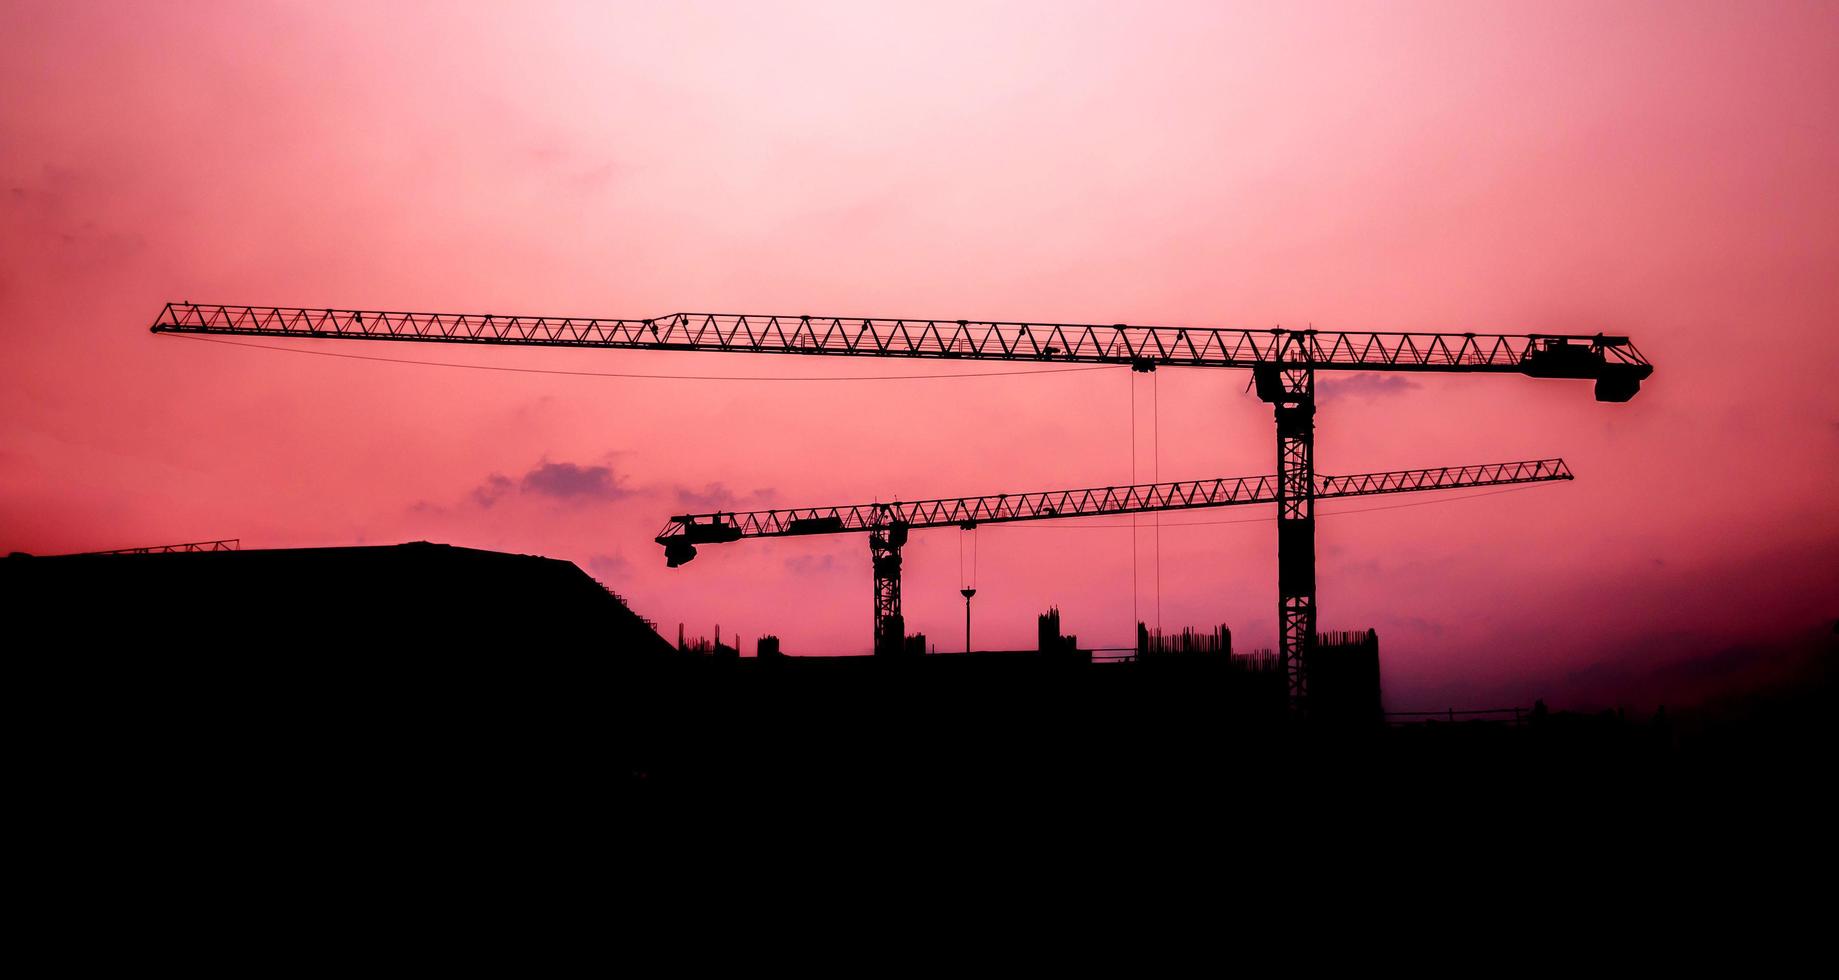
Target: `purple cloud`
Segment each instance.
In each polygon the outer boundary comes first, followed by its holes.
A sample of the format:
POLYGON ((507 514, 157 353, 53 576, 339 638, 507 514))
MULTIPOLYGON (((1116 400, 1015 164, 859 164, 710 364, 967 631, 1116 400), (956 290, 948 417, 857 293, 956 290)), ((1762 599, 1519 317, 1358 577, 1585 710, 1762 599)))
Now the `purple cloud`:
POLYGON ((617 476, 609 466, 582 466, 572 463, 549 463, 545 462, 528 472, 522 479, 521 490, 563 500, 615 500, 629 495, 630 491, 621 484, 617 476))

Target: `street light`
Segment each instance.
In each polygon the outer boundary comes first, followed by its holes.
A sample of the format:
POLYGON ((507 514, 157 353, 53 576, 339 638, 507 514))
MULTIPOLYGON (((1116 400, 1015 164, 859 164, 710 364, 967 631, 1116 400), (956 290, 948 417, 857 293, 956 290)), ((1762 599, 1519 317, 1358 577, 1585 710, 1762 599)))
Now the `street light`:
POLYGON ((975 588, 964 588, 960 590, 965 599, 966 605, 966 632, 965 651, 968 655, 971 650, 971 606, 970 601, 977 591, 975 588))

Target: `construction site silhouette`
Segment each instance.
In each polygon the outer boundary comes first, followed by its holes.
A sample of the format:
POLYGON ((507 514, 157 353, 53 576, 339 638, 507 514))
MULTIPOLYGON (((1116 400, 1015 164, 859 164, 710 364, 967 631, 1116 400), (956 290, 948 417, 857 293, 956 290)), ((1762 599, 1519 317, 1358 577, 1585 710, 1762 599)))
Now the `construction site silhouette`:
POLYGON ((1296 712, 1276 653, 1236 651, 1227 627, 1165 635, 1140 625, 1136 650, 1098 654, 1062 633, 1058 609, 1041 614, 1036 650, 926 655, 922 640, 895 654, 834 657, 788 656, 775 637, 670 643, 618 597, 568 562, 419 543, 386 547, 6 557, 0 568, 12 626, 25 635, 68 636, 76 657, 56 666, 66 681, 43 689, 71 718, 68 747, 152 798, 234 799, 288 784, 375 806, 411 805, 492 788, 488 805, 597 806, 611 794, 739 794, 924 793, 934 800, 1125 792, 1140 800, 1284 790, 1293 800, 1366 788, 1520 792, 1538 784, 1621 792, 1662 786, 1714 793, 1829 748, 1835 653, 1829 634, 1789 679, 1740 703, 1632 719, 1623 713, 1573 714, 1533 704, 1514 714, 1385 715, 1377 633, 1320 634, 1310 648, 1308 713, 1296 712))
MULTIPOLYGON (((406 313, 169 303, 154 333, 782 354, 965 359, 1246 371, 1275 420, 1275 474, 850 505, 678 514, 654 538, 670 568, 688 565, 703 547, 755 538, 863 534, 874 606, 862 656, 798 657, 773 635, 668 641, 619 596, 569 562, 433 544, 243 551, 234 540, 0 561, 0 584, 16 631, 79 638, 95 659, 88 709, 112 730, 154 734, 139 750, 187 760, 192 779, 276 765, 396 794, 427 782, 464 786, 484 773, 534 792, 579 795, 683 789, 753 793, 873 787, 944 794, 1058 790, 1214 792, 1226 787, 1354 785, 1363 780, 1526 780, 1662 772, 1741 756, 1750 738, 1811 745, 1799 728, 1681 737, 1680 712, 1648 720, 1550 711, 1543 703, 1439 714, 1386 713, 1378 632, 1318 628, 1314 525, 1317 500, 1564 481, 1575 476, 1561 458, 1326 476, 1314 463, 1316 372, 1353 371, 1501 374, 1592 381, 1597 401, 1627 402, 1653 370, 1627 337, 1244 330, 1150 326, 689 314, 633 320, 406 313), (906 628, 901 599, 902 547, 924 529, 1269 504, 1276 510, 1276 649, 1235 651, 1229 625, 1164 632, 1138 621, 1131 650, 1093 650, 1063 632, 1059 608, 1039 615, 1035 650, 974 651, 970 626, 975 581, 965 581, 965 650, 947 654, 906 628)), ((1796 675, 1797 704, 1831 704, 1831 640, 1796 675)))

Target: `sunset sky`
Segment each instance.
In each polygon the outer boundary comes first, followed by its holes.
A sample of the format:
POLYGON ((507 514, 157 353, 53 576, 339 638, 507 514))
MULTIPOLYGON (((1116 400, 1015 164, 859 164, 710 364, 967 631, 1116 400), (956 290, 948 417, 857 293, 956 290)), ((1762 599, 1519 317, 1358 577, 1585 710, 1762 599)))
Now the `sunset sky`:
MULTIPOLYGON (((434 541, 571 559, 666 631, 776 633, 789 653, 865 652, 872 606, 866 540, 845 535, 707 547, 695 563, 668 571, 652 538, 673 513, 1003 492, 1274 471, 1272 416, 1236 371, 1118 369, 982 379, 712 381, 481 371, 239 348, 147 332, 166 300, 644 318, 680 310, 1270 327, 1629 334, 1657 369, 1635 401, 1597 404, 1587 383, 1504 377, 1345 375, 1323 382, 1316 465, 1326 473, 1565 456, 1577 481, 1442 503, 1424 495, 1326 504, 1319 530, 1321 627, 1378 628, 1392 709, 1621 699, 1658 666, 1792 641, 1839 613, 1839 3, 518 3, 5 3, 0 18, 0 547, 43 554, 232 536, 248 548, 434 541)), ((1171 514, 1152 532, 1127 528, 1058 523, 977 531, 978 647, 1032 648, 1036 614, 1055 603, 1083 646, 1129 644, 1133 611, 1169 629, 1229 623, 1241 649, 1275 645, 1275 536, 1268 507, 1171 514)), ((303 350, 558 371, 797 378, 940 373, 935 362, 262 341, 303 350)), ((947 651, 963 643, 958 530, 918 532, 907 550, 907 624, 947 651)))

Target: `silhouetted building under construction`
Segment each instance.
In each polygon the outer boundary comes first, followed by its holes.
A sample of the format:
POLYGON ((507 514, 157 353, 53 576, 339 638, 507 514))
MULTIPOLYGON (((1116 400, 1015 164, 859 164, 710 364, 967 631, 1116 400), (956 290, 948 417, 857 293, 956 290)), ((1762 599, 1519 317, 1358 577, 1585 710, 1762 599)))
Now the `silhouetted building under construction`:
POLYGON ((506 660, 533 652, 666 656, 671 645, 620 598, 568 561, 418 542, 389 546, 135 554, 15 555, 0 560, 0 592, 10 633, 36 638, 47 648, 119 645, 129 649, 165 648, 186 651, 296 651, 460 654, 479 649, 506 660))
MULTIPOLYGON (((381 786, 431 766, 461 782, 476 768, 587 788, 609 773, 714 785, 840 785, 863 779, 952 786, 1042 778, 1077 783, 1183 779, 1207 766, 1260 766, 1298 721, 1276 656, 1233 652, 1230 631, 1140 632, 1136 650, 1099 657, 1062 632, 1058 609, 1039 617, 1036 650, 925 656, 918 636, 911 656, 807 657, 785 655, 773 637, 762 637, 752 657, 735 630, 710 643, 669 642, 614 594, 567 561, 423 543, 375 547, 0 558, 0 589, 15 647, 82 672, 70 691, 106 752, 137 752, 137 740, 153 737, 163 758, 184 757, 206 781, 301 759, 335 759, 340 778, 381 786)), ((1311 671, 1313 717, 1378 725, 1377 637, 1369 632, 1325 637, 1311 671)))

